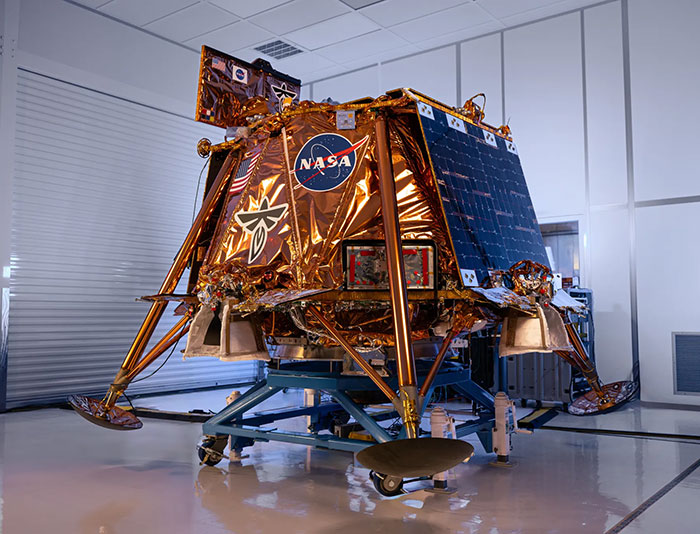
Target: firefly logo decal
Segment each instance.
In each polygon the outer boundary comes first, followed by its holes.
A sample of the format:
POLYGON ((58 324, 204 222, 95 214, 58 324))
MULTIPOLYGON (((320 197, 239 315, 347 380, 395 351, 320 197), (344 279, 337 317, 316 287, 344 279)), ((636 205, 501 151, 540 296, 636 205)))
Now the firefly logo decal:
POLYGON ((323 133, 315 136, 307 141, 303 146, 296 157, 294 174, 300 186, 312 191, 323 192, 332 190, 344 183, 354 171, 357 161, 356 151, 362 147, 368 140, 370 136, 366 136, 354 144, 342 135, 331 133, 323 133))
POLYGON ((279 86, 271 84, 271 88, 276 97, 278 101, 282 101, 285 98, 291 98, 292 100, 297 97, 297 93, 288 88, 287 84, 283 81, 279 86))
POLYGON ((249 250, 248 263, 250 264, 256 260, 262 253, 265 247, 267 240, 268 232, 272 230, 286 214, 288 207, 287 203, 276 206, 270 207, 268 198, 264 197, 258 209, 251 211, 242 211, 235 214, 235 219, 242 227, 244 232, 251 235, 251 244, 249 250))

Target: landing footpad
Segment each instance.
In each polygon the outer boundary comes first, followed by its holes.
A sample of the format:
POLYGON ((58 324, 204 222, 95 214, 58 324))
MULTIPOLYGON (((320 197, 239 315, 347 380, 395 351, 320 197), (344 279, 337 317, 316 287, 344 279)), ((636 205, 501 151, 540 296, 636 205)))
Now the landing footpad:
POLYGON ((595 391, 591 390, 575 400, 569 407, 568 412, 574 415, 587 415, 605 412, 618 406, 631 399, 637 391, 637 387, 634 382, 626 381, 620 381, 604 385, 602 389, 605 394, 605 398, 601 399, 596 395, 595 391))
POLYGON ((461 440, 440 438, 418 438, 397 440, 370 446, 357 454, 357 460, 364 466, 378 473, 401 477, 417 477, 430 476, 449 469, 471 457, 474 452, 474 447, 470 444, 461 440))
POLYGON ((142 422, 132 413, 116 406, 106 410, 104 405, 99 400, 80 395, 73 395, 67 399, 72 408, 80 415, 89 421, 103 427, 118 430, 133 430, 142 428, 142 422))

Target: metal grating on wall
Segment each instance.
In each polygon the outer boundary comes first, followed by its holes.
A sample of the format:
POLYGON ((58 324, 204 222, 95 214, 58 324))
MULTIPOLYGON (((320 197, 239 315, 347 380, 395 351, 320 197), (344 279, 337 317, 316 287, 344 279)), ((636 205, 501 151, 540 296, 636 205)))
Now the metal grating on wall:
MULTIPOLYGON (((211 128, 186 119, 20 69, 18 80, 16 149, 16 173, 13 192, 12 262, 9 330, 7 408, 64 399, 70 393, 102 394, 107 390, 148 309, 148 304, 134 301, 137 297, 156 293, 190 225, 198 176, 203 163, 195 151, 197 139, 213 133, 211 128)), ((256 376, 257 362, 224 363, 210 357, 182 361, 183 340, 167 363, 154 377, 131 386, 129 392, 152 392, 250 381, 256 376)), ((176 321, 167 310, 153 338, 158 340, 176 321)), ((147 376, 161 360, 142 374, 147 376)))
POLYGON ((700 333, 686 333, 672 332, 673 348, 674 376, 674 392, 677 394, 700 394, 700 333))

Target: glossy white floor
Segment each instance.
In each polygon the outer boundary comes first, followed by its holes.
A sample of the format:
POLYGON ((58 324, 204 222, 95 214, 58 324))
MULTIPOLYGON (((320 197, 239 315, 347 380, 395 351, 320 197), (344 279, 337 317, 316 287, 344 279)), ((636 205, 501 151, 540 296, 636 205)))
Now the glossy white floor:
MULTIPOLYGON (((417 491, 389 500, 376 493, 368 479, 368 471, 355 463, 351 454, 264 442, 246 450, 251 455, 239 465, 223 462, 216 467, 200 467, 193 449, 200 435, 199 424, 145 420, 144 428, 134 432, 115 432, 93 426, 67 410, 47 409, 0 415, 0 463, 2 471, 2 510, 0 531, 7 534, 220 533, 314 533, 319 534, 392 533, 602 533, 611 528, 700 457, 700 442, 604 436, 547 430, 515 437, 512 457, 519 465, 509 469, 489 467, 492 455, 486 455, 475 440, 476 455, 469 463, 458 466, 450 475, 450 485, 457 490, 453 495, 433 495, 416 484, 417 491)), ((623 534, 654 533, 694 533, 700 531, 700 468, 621 530, 623 534)), ((642 408, 632 404, 619 412, 587 419, 560 414, 551 424, 700 435, 700 412, 642 408)), ((141 399, 135 404, 173 410, 219 409, 228 392, 220 390, 193 394, 141 399)), ((289 392, 267 402, 288 406, 300 401, 300 393, 289 392)))

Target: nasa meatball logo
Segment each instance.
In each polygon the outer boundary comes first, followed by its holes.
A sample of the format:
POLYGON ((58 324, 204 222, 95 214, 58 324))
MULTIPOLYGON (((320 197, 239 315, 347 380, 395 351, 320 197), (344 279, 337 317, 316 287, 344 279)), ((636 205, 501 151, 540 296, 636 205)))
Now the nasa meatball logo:
POLYGON ((247 70, 244 69, 239 67, 235 67, 234 70, 233 74, 236 81, 243 83, 247 83, 248 79, 248 74, 247 70))
POLYGON ((342 135, 331 133, 325 133, 314 136, 303 145, 296 158, 294 168, 294 175, 300 186, 311 191, 322 192, 333 190, 345 182, 353 172, 357 163, 357 150, 364 146, 368 139, 368 135, 354 144, 342 135))

